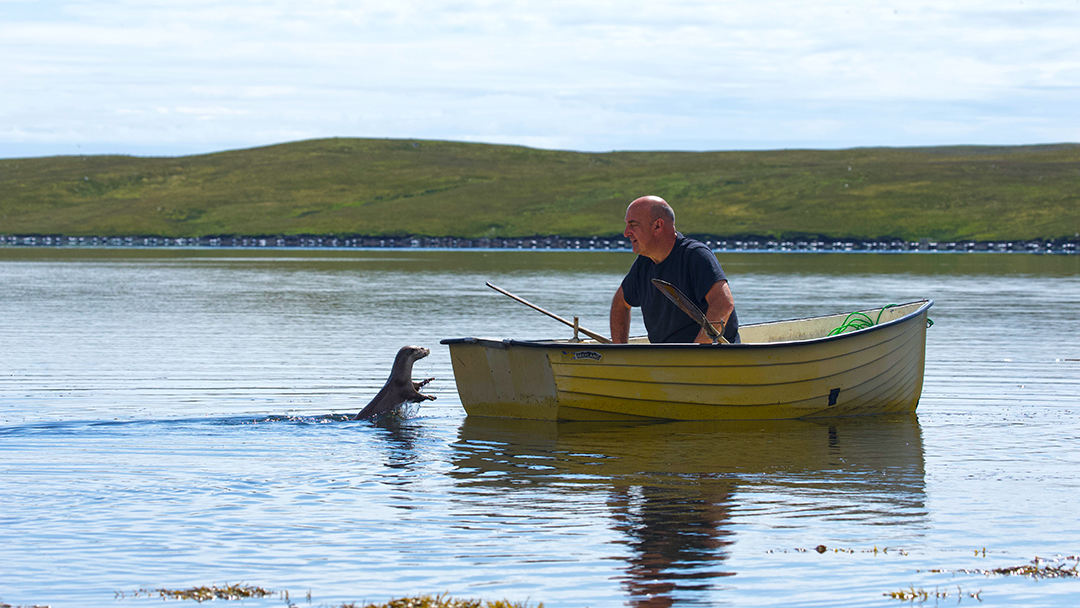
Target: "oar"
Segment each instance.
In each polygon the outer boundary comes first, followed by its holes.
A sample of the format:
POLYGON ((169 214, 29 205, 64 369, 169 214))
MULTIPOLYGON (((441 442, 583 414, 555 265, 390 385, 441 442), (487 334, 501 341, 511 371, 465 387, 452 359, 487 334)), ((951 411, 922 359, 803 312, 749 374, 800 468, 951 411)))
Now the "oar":
POLYGON ((489 282, 485 282, 487 286, 507 296, 540 312, 545 314, 552 318, 578 330, 597 341, 601 343, 610 343, 611 340, 599 334, 580 326, 533 304, 511 293, 496 286, 489 282))
POLYGON ((708 337, 712 340, 713 344, 722 343, 727 344, 728 342, 722 335, 707 319, 697 306, 676 287, 670 283, 662 280, 654 278, 652 282, 660 291, 678 307, 691 317, 695 321, 701 325, 708 337))

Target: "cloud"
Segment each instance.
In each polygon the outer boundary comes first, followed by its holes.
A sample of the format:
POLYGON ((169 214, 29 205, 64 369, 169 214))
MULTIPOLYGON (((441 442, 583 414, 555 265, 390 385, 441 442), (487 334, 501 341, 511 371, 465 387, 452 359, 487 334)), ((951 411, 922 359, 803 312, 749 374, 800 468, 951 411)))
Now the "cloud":
POLYGON ((170 145, 183 152, 323 136, 418 137, 511 143, 578 149, 702 149, 1037 142, 1056 132, 1076 134, 1080 60, 1074 32, 1080 31, 1080 2, 1029 1, 860 2, 833 0, 818 2, 613 2, 440 0, 348 3, 320 0, 301 3, 245 0, 69 0, 38 2, 0 1, 0 77, 5 83, 0 109, 0 154, 24 144, 170 145))

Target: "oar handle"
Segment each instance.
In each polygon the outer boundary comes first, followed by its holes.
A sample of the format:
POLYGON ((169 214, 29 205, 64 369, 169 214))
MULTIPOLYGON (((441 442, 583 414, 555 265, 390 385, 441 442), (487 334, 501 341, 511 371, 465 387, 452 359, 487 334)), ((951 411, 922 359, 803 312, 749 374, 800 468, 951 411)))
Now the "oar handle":
POLYGON ((591 331, 544 309, 497 286, 489 282, 485 282, 487 286, 529 307, 569 326, 574 327, 586 335, 601 343, 609 343, 612 341, 600 334, 591 331))

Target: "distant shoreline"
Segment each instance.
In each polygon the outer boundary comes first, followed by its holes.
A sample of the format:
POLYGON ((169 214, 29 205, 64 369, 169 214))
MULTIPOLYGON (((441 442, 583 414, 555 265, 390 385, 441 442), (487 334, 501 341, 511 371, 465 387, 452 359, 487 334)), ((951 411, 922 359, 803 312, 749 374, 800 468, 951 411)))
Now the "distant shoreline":
MULTIPOLYGON (((0 247, 7 248, 39 247, 65 249, 223 249, 267 250, 280 249, 306 250, 319 249, 348 250, 448 250, 631 251, 630 243, 625 239, 589 237, 479 238, 434 237, 381 237, 353 236, 333 237, 314 235, 276 236, 224 236, 194 237, 126 236, 0 235, 0 247)), ((753 237, 736 239, 702 235, 690 235, 718 252, 795 252, 928 253, 932 252, 953 253, 986 252, 1053 254, 1078 254, 1077 242, 1063 240, 969 241, 939 242, 923 239, 916 241, 901 240, 811 239, 784 240, 753 237)))
POLYGON ((1080 241, 1080 145, 775 151, 743 152, 640 152, 576 153, 458 142, 345 138, 314 140, 213 154, 175 158, 85 156, 0 160, 0 234, 28 238, 100 237, 230 239, 334 239, 378 247, 392 237, 430 241, 434 247, 453 247, 454 236, 470 248, 513 240, 622 239, 622 219, 628 202, 645 193, 670 200, 687 235, 711 235, 714 241, 758 240, 761 248, 799 242, 881 243, 871 249, 908 250, 924 240, 980 250, 980 243, 1038 245, 1080 241))

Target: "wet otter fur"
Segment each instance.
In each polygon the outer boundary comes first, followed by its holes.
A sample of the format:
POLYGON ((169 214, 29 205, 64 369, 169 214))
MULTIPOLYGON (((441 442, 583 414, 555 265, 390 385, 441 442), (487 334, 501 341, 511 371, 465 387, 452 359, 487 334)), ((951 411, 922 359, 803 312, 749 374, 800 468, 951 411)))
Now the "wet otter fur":
POLYGON ((395 359, 391 373, 386 383, 373 399, 355 416, 354 420, 366 419, 383 414, 406 402, 421 402, 427 400, 435 400, 436 396, 420 394, 419 390, 434 379, 429 378, 420 382, 414 382, 411 377, 413 365, 416 361, 430 355, 429 349, 416 346, 405 346, 399 350, 395 359))

